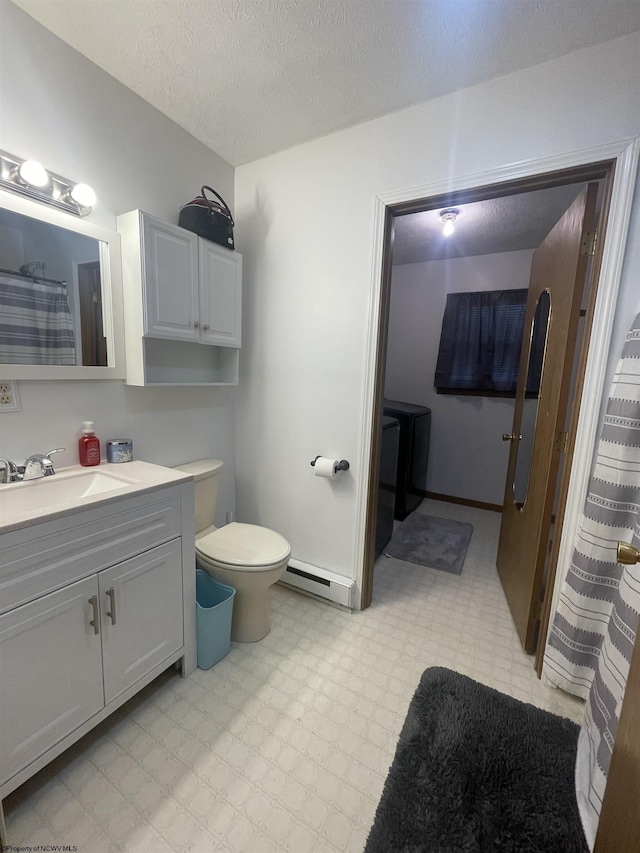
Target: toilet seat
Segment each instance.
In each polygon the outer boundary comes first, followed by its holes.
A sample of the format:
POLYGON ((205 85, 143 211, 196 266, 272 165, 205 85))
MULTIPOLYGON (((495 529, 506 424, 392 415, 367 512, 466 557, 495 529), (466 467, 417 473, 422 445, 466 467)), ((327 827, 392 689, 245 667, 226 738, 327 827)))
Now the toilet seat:
POLYGON ((196 539, 196 552, 204 561, 231 571, 262 571, 280 565, 290 557, 290 546, 286 539, 274 531, 256 525, 233 522, 196 539))

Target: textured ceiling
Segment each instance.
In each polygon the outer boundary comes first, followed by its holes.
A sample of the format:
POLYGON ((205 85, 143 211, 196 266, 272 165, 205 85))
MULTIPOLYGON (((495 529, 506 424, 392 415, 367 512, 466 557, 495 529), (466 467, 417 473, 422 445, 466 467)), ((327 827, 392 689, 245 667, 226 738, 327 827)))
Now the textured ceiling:
POLYGON ((18 6, 230 162, 239 165, 321 135, 571 52, 640 29, 639 0, 14 0, 18 6))
POLYGON ((395 235, 392 261, 394 265, 512 251, 537 247, 583 188, 585 184, 573 184, 494 199, 481 201, 458 206, 460 213, 454 225, 454 233, 448 237, 442 235, 443 225, 439 209, 397 217, 395 221, 395 235))

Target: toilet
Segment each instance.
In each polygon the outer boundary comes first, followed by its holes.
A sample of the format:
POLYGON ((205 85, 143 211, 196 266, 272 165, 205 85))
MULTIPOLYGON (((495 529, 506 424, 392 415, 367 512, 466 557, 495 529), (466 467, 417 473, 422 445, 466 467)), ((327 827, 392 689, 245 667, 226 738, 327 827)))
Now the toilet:
POLYGON ((223 461, 208 459, 175 466, 179 470, 193 475, 195 481, 196 565, 211 575, 215 580, 233 587, 236 591, 233 607, 231 639, 238 642, 258 642, 270 632, 271 624, 269 589, 283 574, 286 569, 291 551, 290 545, 284 537, 273 531, 257 525, 232 522, 220 529, 213 525, 223 461))

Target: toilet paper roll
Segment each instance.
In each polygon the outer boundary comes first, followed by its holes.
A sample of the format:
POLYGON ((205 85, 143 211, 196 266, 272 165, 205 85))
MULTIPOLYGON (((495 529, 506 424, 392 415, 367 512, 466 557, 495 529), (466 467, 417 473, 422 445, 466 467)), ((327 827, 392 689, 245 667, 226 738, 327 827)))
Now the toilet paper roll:
POLYGON ((338 473, 337 468, 339 460, 319 456, 315 461, 314 470, 315 476, 330 479, 335 479, 338 473))

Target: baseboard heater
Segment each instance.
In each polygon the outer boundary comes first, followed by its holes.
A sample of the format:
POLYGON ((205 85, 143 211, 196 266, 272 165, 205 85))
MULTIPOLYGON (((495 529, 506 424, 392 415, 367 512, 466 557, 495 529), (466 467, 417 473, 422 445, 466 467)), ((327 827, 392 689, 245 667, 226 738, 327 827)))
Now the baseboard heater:
POLYGON ((307 592, 349 608, 354 608, 354 596, 355 584, 353 580, 324 569, 311 565, 295 559, 290 559, 287 569, 279 582, 283 584, 304 592, 307 592))

